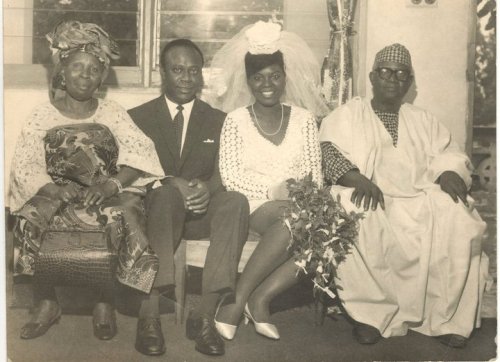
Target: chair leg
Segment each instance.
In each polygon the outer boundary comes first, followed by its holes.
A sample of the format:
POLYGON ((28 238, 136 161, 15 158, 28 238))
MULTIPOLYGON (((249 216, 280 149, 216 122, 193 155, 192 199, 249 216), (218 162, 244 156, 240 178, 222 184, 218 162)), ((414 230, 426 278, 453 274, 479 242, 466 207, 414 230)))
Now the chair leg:
POLYGON ((186 241, 182 240, 176 251, 174 256, 175 270, 175 293, 176 301, 175 308, 176 320, 176 324, 182 324, 184 320, 185 301, 186 291, 185 293, 186 272, 187 268, 186 261, 186 241))

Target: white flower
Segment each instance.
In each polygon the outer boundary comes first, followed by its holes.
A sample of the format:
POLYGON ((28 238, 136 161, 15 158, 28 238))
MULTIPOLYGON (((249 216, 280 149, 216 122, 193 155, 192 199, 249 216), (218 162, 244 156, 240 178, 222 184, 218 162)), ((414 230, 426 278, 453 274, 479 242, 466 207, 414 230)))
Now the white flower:
POLYGON ((278 41, 281 36, 281 27, 278 23, 268 22, 259 21, 248 29, 245 33, 249 43, 249 47, 248 51, 252 54, 272 54, 278 50, 278 41))
POLYGON ((334 256, 334 252, 332 248, 331 247, 327 247, 324 252, 323 257, 330 261, 334 256))
POLYGON ((295 261, 295 263, 298 267, 303 268, 306 266, 306 262, 305 259, 300 259, 302 260, 295 261))
POLYGON ((304 259, 300 259, 302 260, 295 261, 295 264, 298 266, 298 270, 297 273, 300 269, 303 270, 304 274, 308 274, 306 268, 306 260, 304 259))
POLYGON ((321 228, 323 229, 318 229, 318 232, 322 232, 326 234, 327 235, 331 234, 330 233, 329 230, 325 229, 321 228))

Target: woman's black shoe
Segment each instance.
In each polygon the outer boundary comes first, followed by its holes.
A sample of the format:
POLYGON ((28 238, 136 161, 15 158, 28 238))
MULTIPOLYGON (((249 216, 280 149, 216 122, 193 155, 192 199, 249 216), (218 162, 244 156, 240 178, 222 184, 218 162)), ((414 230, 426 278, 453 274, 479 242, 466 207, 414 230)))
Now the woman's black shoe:
POLYGON ((116 318, 114 308, 110 304, 106 303, 97 303, 94 308, 93 313, 93 331, 95 337, 101 340, 110 340, 116 335, 117 331, 116 318))
POLYGON ((46 333, 47 331, 53 324, 58 322, 61 316, 61 310, 57 302, 50 300, 41 300, 33 316, 31 321, 26 324, 22 327, 20 337, 23 339, 31 339, 36 338, 46 333))
POLYGON ((137 326, 136 342, 135 345, 136 350, 145 355, 155 356, 164 354, 166 350, 165 345, 164 337, 161 329, 161 325, 160 318, 139 318, 137 326))

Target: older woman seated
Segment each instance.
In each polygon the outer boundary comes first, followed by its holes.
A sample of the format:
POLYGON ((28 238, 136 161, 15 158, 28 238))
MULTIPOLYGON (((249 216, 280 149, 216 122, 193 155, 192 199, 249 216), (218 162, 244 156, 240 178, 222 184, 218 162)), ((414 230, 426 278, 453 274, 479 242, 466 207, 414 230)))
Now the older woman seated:
MULTIPOLYGON (((92 223, 106 227, 109 221, 119 221, 122 244, 119 251, 117 278, 121 283, 142 291, 149 292, 158 267, 158 261, 146 238, 142 201, 147 187, 162 177, 163 173, 152 142, 136 127, 125 110, 112 101, 95 99, 93 95, 108 74, 110 58, 118 58, 117 44, 96 24, 69 21, 59 25, 47 37, 51 45, 55 67, 52 83, 52 102, 36 107, 25 123, 16 147, 11 174, 11 209, 17 220, 15 228, 16 243, 15 274, 35 275, 35 263, 46 229, 62 228, 66 225, 85 226, 92 223)), ((53 285, 39 283, 35 277, 34 284, 37 305, 30 321, 22 329, 20 338, 29 339, 43 335, 61 316, 61 309, 57 301, 53 285)), ((94 308, 94 334, 101 339, 111 339, 116 333, 115 315, 110 300, 105 299, 94 308)), ((110 294, 108 289, 103 295, 110 294)))

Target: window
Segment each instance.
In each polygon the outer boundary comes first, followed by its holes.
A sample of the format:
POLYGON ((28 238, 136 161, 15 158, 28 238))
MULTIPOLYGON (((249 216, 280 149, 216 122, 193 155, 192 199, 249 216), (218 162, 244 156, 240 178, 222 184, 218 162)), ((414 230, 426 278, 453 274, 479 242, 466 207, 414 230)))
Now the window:
POLYGON ((283 19, 284 0, 94 0, 4 0, 4 56, 5 69, 4 74, 6 85, 45 84, 50 73, 51 65, 51 56, 45 36, 59 21, 73 19, 83 22, 93 22, 103 27, 120 45, 121 58, 113 63, 112 72, 107 82, 111 86, 160 86, 159 57, 161 48, 170 40, 181 37, 190 38, 198 44, 204 53, 207 65, 216 51, 229 39, 245 26, 260 20, 267 20, 272 16, 283 19))
POLYGON ((110 0, 81 0, 77 1, 71 0, 33 0, 33 35, 32 39, 33 49, 32 60, 34 64, 51 64, 51 55, 45 35, 53 29, 54 25, 64 20, 77 20, 81 22, 91 22, 101 25, 117 42, 120 48, 121 58, 113 64, 120 66, 137 66, 139 63, 137 55, 138 41, 138 24, 140 16, 138 0, 124 0, 120 1, 110 0))
POLYGON ((156 30, 153 81, 154 86, 160 83, 159 72, 159 57, 161 48, 168 42, 176 38, 185 37, 194 41, 202 50, 206 63, 209 64, 214 54, 234 35, 247 25, 254 23, 259 20, 267 21, 272 15, 282 21, 283 15, 284 0, 158 0, 156 8, 156 30))

